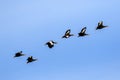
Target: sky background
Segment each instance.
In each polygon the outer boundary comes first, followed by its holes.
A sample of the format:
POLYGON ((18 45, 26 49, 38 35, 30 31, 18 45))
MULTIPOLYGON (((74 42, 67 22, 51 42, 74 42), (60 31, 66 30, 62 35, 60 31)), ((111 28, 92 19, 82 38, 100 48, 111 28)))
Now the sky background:
POLYGON ((0 80, 120 80, 120 29, 119 25, 120 17, 120 0, 0 0, 0 80), (58 42, 53 49, 49 49, 48 47, 44 45, 48 40, 53 40, 58 42), (89 36, 78 38, 78 34, 83 27, 87 27, 86 33, 90 34, 89 36), (67 29, 71 29, 71 33, 76 35, 67 39, 61 39, 67 29), (99 21, 103 21, 105 26, 106 25, 110 27, 100 30, 95 30, 96 26, 99 21), (29 64, 26 64, 26 60, 28 56, 32 56, 39 60, 29 64), (14 54, 19 51, 23 51, 26 56, 17 58, 13 58, 14 54))

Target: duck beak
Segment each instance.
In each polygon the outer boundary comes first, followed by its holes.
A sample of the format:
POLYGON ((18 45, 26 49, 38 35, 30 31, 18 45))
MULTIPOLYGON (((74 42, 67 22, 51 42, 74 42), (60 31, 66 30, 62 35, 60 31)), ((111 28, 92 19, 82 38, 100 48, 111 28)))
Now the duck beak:
POLYGON ((66 37, 64 36, 60 37, 62 38, 66 37))
POLYGON ((95 29, 98 30, 98 28, 95 29))
POLYGON ((74 34, 71 34, 71 36, 74 36, 74 34))
POLYGON ((91 34, 86 34, 88 36, 91 34))
POLYGON ((47 43, 43 44, 46 45, 47 45, 47 43))
POLYGON ((35 61, 39 59, 37 59, 32 60, 35 61))
POLYGON ((22 56, 25 56, 27 54, 22 54, 22 56))
POLYGON ((54 44, 57 44, 57 42, 54 42, 54 44))

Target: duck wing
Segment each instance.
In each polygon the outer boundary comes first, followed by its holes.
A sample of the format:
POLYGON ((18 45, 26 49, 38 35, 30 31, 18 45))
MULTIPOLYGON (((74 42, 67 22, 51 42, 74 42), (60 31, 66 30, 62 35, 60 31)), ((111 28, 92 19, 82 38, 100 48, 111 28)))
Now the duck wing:
POLYGON ((70 34, 71 30, 69 29, 65 32, 65 36, 66 35, 70 34))
POLYGON ((86 31, 86 27, 82 28, 82 29, 80 33, 85 33, 86 31))

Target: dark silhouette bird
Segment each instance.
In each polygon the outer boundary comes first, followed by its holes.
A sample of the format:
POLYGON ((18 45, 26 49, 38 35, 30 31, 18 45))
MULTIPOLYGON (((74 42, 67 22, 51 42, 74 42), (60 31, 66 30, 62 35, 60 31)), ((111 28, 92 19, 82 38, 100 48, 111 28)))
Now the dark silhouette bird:
POLYGON ((15 53, 15 56, 13 57, 17 57, 24 56, 26 54, 22 54, 22 51, 15 53))
POLYGON ((69 28, 65 33, 63 37, 62 35, 62 38, 70 38, 68 37, 73 36, 75 35, 71 34, 70 35, 71 31, 69 28))
POLYGON ((58 43, 56 42, 55 42, 52 40, 46 43, 46 46, 47 44, 49 48, 51 48, 55 46, 53 45, 58 43))
POLYGON ((109 26, 104 26, 103 23, 103 21, 99 22, 98 23, 98 27, 97 25, 96 30, 101 29, 109 26))
POLYGON ((81 37, 88 35, 88 34, 85 33, 87 28, 86 27, 82 28, 82 29, 80 33, 78 33, 78 37, 82 36, 81 37))
POLYGON ((29 63, 37 60, 38 59, 33 59, 33 56, 31 56, 27 58, 27 63, 29 63))

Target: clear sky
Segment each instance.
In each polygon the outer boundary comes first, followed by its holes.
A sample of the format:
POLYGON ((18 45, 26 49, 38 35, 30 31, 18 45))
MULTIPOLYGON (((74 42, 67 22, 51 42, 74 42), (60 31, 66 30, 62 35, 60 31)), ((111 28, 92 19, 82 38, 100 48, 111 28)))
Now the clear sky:
POLYGON ((119 25, 120 17, 120 0, 0 0, 0 80, 120 80, 120 29, 119 25), (78 38, 77 36, 80 30, 86 26, 87 30, 86 32, 91 35, 82 38, 78 38), (44 45, 48 40, 53 40, 58 42, 53 49, 49 49, 48 47, 44 45), (71 33, 76 35, 67 39, 61 39, 67 29, 71 29, 71 33), (96 26, 99 21, 103 21, 105 26, 106 25, 110 27, 100 30, 95 30, 96 26), (26 60, 28 56, 32 56, 38 59, 37 61, 26 65, 26 60), (27 56, 17 58, 13 58, 15 53, 22 50, 27 56))

